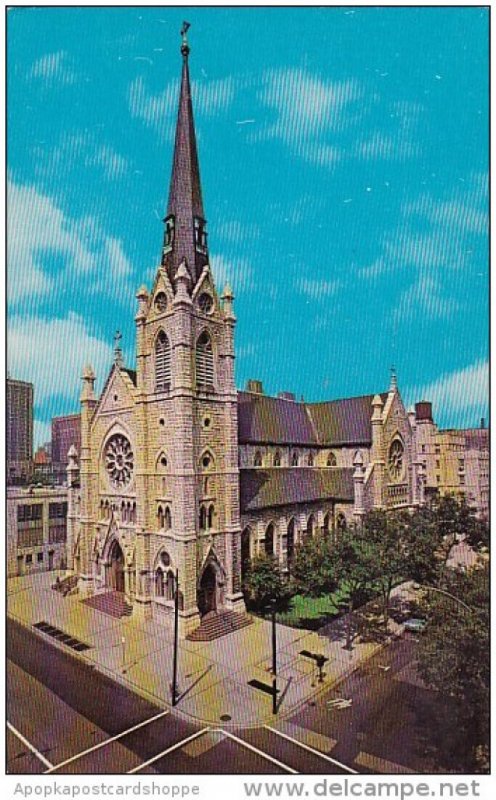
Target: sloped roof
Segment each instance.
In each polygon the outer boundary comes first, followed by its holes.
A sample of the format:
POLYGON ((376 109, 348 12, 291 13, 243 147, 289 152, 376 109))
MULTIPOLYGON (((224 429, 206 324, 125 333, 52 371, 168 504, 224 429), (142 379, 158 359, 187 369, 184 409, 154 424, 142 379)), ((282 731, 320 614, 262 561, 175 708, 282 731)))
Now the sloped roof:
POLYGON ((319 501, 326 499, 333 499, 352 502, 354 497, 352 468, 310 468, 302 467, 284 468, 264 469, 240 469, 240 504, 242 513, 273 507, 319 501))
MULTIPOLYGON (((371 424, 373 395, 361 396, 326 402, 308 404, 307 407, 317 434, 319 443, 334 446, 344 444, 370 444, 372 440, 372 433, 371 424)), ((387 398, 387 394, 381 394, 381 398, 384 404, 387 398)))
MULTIPOLYGON (((247 392, 238 392, 238 438, 240 444, 259 443, 290 445, 328 446, 370 444, 372 439, 371 424, 373 394, 369 395, 319 403, 304 403, 247 392)), ((388 394, 382 394, 381 397, 384 403, 388 394)))
POLYGON ((238 392, 238 443, 258 442, 286 444, 308 445, 317 443, 314 430, 304 404, 279 398, 269 397, 265 395, 247 392, 238 392))

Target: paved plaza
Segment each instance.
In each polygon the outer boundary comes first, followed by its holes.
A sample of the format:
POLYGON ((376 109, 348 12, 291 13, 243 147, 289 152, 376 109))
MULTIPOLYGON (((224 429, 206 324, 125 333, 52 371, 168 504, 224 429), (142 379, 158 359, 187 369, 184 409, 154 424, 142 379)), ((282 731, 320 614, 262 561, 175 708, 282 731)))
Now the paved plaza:
MULTIPOLYGON (((143 623, 132 616, 115 619, 82 603, 77 594, 65 598, 51 588, 56 574, 41 573, 29 577, 13 578, 8 581, 8 615, 29 628, 41 622, 47 623, 88 645, 88 649, 74 655, 148 700, 165 707, 170 706, 173 654, 173 630, 152 620, 143 623)), ((254 679, 268 686, 272 684, 271 623, 255 617, 252 625, 210 642, 179 641, 178 678, 179 699, 175 710, 189 719, 205 723, 247 727, 259 725, 273 718, 271 695, 249 685, 254 679)), ((351 652, 345 649, 341 621, 325 626, 320 634, 277 624, 277 654, 279 701, 278 716, 284 718, 324 688, 328 688, 349 674, 382 647, 376 642, 355 641, 351 652), (319 683, 315 662, 301 654, 301 650, 321 654, 327 658, 323 683, 319 683)), ((396 594, 408 596, 409 586, 396 589, 396 594)), ((392 622, 392 631, 398 633, 402 628, 392 622)), ((51 639, 56 647, 69 648, 51 639)), ((38 630, 39 635, 46 638, 46 634, 38 630)))

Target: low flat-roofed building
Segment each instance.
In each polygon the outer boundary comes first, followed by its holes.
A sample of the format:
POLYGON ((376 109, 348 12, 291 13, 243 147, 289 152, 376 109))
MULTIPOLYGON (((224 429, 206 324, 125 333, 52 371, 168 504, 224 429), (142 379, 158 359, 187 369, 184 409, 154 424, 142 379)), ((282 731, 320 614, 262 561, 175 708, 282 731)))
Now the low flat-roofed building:
POLYGON ((37 572, 67 568, 67 490, 50 487, 7 487, 7 577, 27 575, 37 572))

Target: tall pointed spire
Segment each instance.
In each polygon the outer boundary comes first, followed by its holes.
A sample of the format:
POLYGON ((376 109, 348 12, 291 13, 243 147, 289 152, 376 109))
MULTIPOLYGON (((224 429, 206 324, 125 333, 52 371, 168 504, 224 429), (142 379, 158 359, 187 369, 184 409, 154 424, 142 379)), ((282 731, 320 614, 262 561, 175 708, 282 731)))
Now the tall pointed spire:
POLYGON ((183 62, 172 171, 167 210, 167 215, 164 220, 165 227, 162 263, 167 269, 169 276, 173 279, 181 262, 185 259, 194 286, 208 260, 206 225, 203 208, 198 158, 192 106, 188 59, 190 49, 187 39, 187 31, 190 25, 184 22, 181 32, 182 38, 181 51, 183 62))

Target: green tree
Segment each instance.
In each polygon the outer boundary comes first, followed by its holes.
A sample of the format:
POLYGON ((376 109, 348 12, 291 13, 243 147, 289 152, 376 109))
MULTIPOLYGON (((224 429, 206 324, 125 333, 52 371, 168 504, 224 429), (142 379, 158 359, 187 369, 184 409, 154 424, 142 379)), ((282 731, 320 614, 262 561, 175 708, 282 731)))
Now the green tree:
POLYGON ((461 536, 466 536, 469 541, 476 536, 480 528, 473 508, 469 506, 464 498, 460 499, 451 494, 447 494, 438 499, 432 506, 432 522, 438 538, 438 548, 440 556, 446 565, 452 548, 461 536))
POLYGON ((445 589, 461 602, 435 592, 427 592, 424 607, 428 622, 419 642, 418 649, 419 672, 428 686, 450 697, 450 708, 456 719, 440 737, 440 744, 450 751, 448 755, 457 761, 463 772, 487 771, 487 756, 489 744, 489 569, 487 564, 466 573, 452 571, 448 576, 445 589))
POLYGON ((243 587, 248 604, 257 610, 261 610, 274 600, 280 609, 288 605, 293 593, 288 581, 282 573, 276 559, 272 556, 262 554, 252 559, 243 587))
POLYGON ((362 526, 352 526, 340 531, 331 550, 331 556, 330 567, 334 580, 341 585, 345 585, 348 592, 348 622, 346 632, 346 648, 351 649, 353 617, 353 609, 363 601, 363 596, 370 584, 372 579, 369 561, 369 550, 362 526))
POLYGON ((295 592, 310 597, 318 597, 335 591, 338 583, 330 538, 322 535, 318 535, 313 538, 305 539, 297 548, 291 567, 291 576, 295 592))
POLYGON ((411 518, 408 513, 386 513, 382 511, 375 510, 367 513, 363 521, 363 532, 364 544, 363 548, 364 566, 368 569, 371 580, 379 587, 382 599, 384 624, 387 631, 389 621, 389 606, 392 589, 404 577, 408 567, 406 544, 410 530, 411 518))

